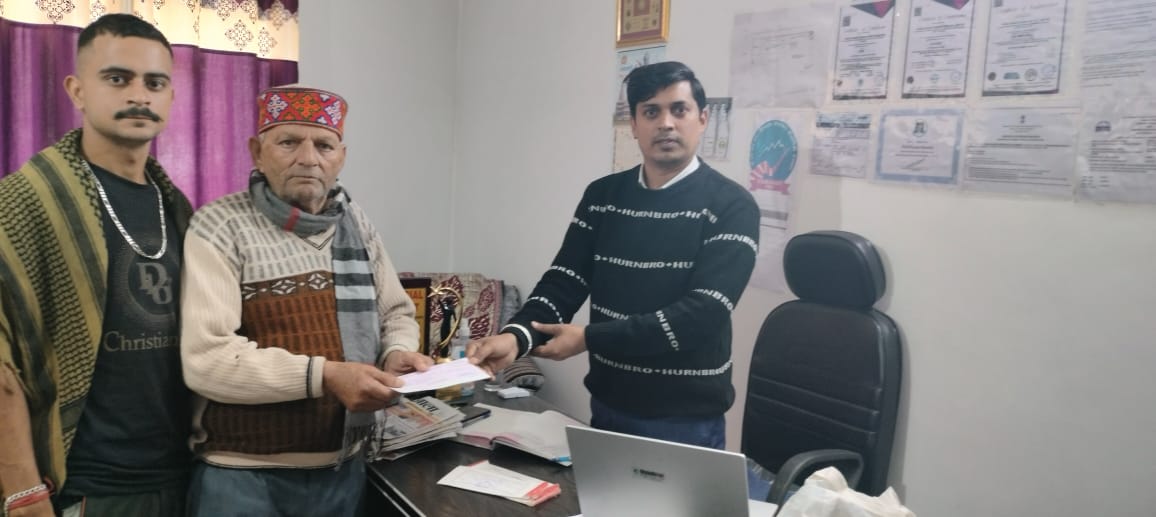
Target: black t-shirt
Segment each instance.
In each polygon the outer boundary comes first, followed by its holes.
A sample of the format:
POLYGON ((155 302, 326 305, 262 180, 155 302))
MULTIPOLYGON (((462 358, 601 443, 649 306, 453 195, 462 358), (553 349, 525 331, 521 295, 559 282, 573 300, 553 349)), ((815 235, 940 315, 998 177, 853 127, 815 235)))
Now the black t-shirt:
MULTIPOLYGON (((101 341, 91 386, 67 461, 68 476, 63 490, 66 495, 104 495, 148 492, 186 483, 192 457, 187 446, 191 423, 190 393, 183 382, 179 353, 179 290, 182 247, 172 215, 166 210, 167 251, 155 261, 134 252, 113 222, 106 209, 101 210, 109 258, 108 285, 101 341)), ((161 234, 157 193, 153 184, 139 185, 94 166, 94 170, 124 228, 145 254, 153 254, 161 248, 161 234)))

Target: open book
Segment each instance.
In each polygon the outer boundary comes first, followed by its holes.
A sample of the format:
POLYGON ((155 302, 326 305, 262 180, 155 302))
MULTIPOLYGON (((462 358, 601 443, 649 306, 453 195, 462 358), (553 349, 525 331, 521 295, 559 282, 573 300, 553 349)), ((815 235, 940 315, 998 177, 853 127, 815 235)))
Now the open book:
POLYGON ((477 405, 491 410, 491 416, 466 427, 461 430, 455 440, 470 445, 483 448, 491 448, 496 444, 512 447, 523 451, 566 466, 571 466, 569 447, 565 431, 566 425, 587 426, 558 412, 549 410, 539 413, 514 410, 482 404, 477 405))

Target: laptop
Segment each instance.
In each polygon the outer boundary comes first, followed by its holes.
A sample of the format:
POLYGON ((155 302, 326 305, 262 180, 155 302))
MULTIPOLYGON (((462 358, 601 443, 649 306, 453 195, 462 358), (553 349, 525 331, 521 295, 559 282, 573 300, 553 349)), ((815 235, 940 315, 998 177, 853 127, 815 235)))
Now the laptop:
POLYGON ((737 453, 583 427, 567 426, 566 430, 581 509, 583 517, 599 517, 633 515, 659 515, 667 517, 698 516, 749 516, 745 455, 737 453))

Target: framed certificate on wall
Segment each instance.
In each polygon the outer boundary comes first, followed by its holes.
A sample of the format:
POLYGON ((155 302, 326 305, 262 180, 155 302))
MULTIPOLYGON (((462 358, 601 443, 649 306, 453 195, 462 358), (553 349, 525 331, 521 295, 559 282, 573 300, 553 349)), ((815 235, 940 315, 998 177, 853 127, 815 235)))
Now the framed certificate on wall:
POLYGON ((669 35, 669 18, 670 0, 617 0, 617 47, 625 47, 666 42, 669 35))
POLYGON ((429 297, 431 293, 432 280, 428 278, 400 278, 401 284, 415 305, 415 318, 419 326, 420 336, 418 352, 428 355, 430 334, 429 329, 430 320, 429 307, 429 297))

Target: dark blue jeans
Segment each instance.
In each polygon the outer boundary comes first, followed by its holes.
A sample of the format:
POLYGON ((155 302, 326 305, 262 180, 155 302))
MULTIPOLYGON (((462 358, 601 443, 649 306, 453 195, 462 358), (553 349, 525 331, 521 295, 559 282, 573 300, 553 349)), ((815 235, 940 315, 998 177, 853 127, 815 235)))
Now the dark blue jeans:
POLYGON ((255 469, 225 468, 199 463, 194 468, 189 493, 188 517, 268 516, 353 516, 357 513, 366 481, 365 462, 356 455, 336 470, 332 467, 311 469, 269 468, 255 469))
POLYGON ((725 419, 723 415, 711 417, 674 417, 644 418, 617 410, 606 405, 591 397, 591 425, 595 428, 616 432, 717 449, 725 449, 726 434, 725 429, 725 419))

